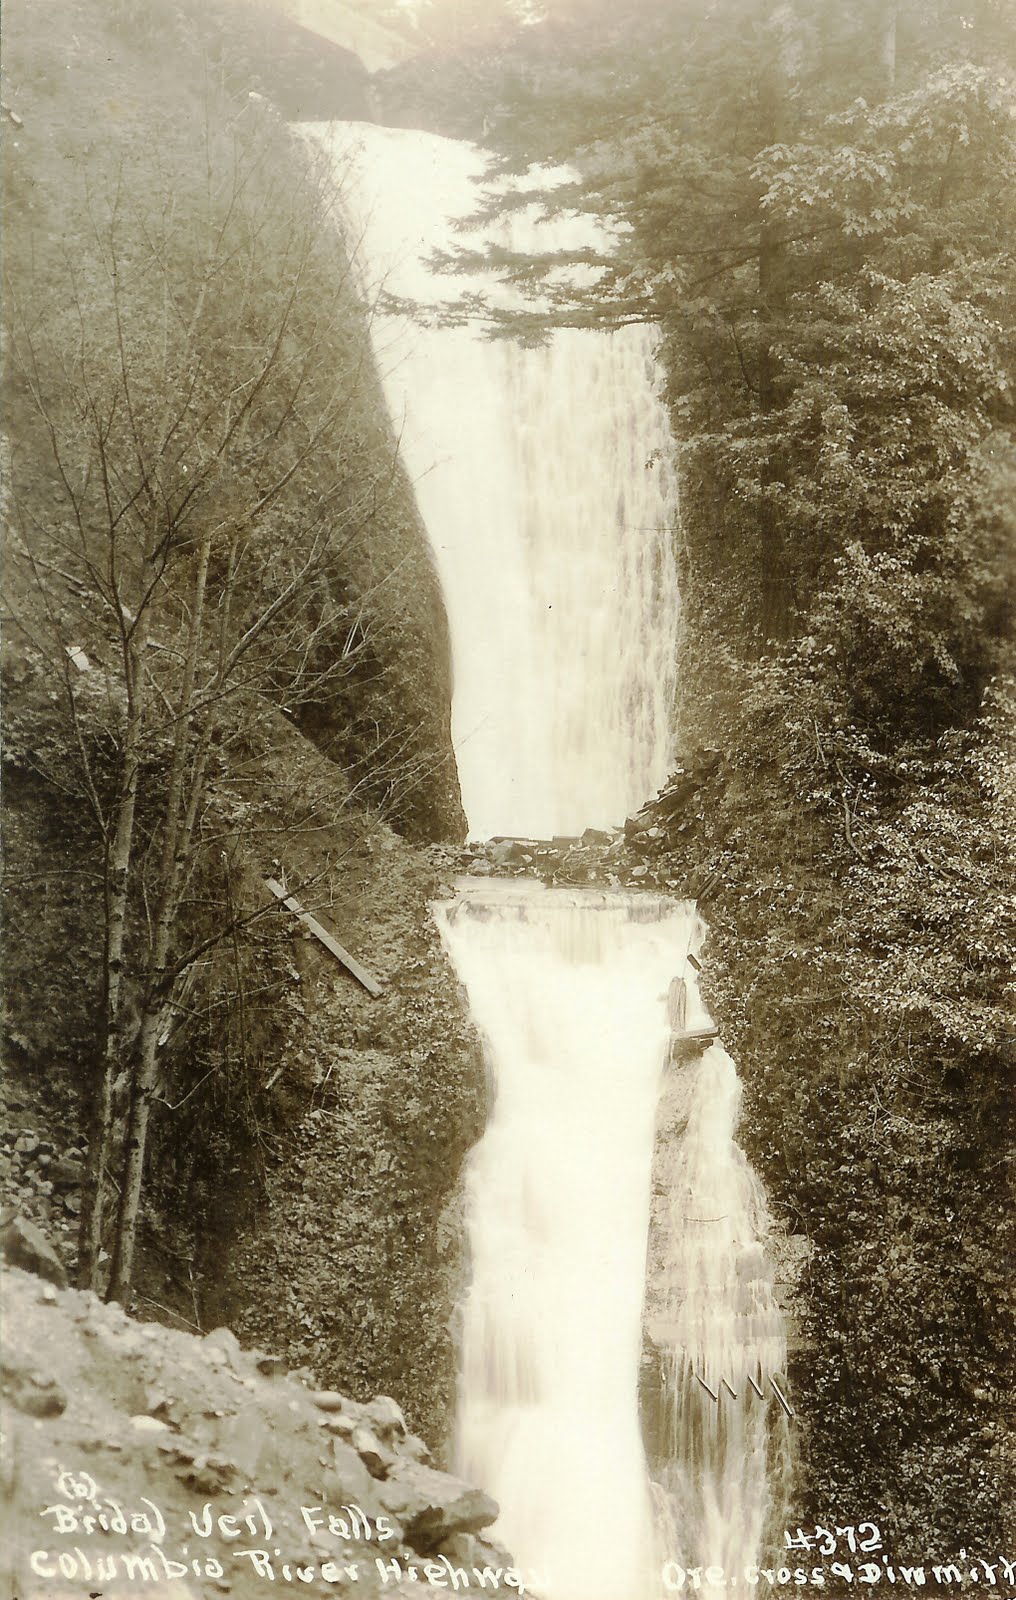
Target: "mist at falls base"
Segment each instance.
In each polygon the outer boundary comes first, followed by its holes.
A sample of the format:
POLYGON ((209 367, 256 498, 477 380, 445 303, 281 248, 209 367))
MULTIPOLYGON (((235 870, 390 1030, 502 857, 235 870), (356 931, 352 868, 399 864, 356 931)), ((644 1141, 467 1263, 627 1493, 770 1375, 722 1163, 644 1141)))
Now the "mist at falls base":
MULTIPOLYGON (((771 1501, 772 1399, 765 1380, 786 1365, 781 1321, 758 1240, 767 1227, 762 1192, 734 1141, 739 1087, 731 1058, 715 1043, 693 1062, 674 1051, 674 980, 704 1020, 687 957, 703 931, 692 906, 650 895, 551 888, 534 881, 466 879, 435 916, 483 1041, 492 1092, 488 1126, 467 1167, 465 1211, 471 1278, 462 1308, 457 1468, 500 1503, 495 1533, 545 1600, 656 1600, 666 1562, 739 1574, 756 1559, 771 1501), (648 1424, 644 1394, 648 1318, 659 1380, 648 1424)), ((359 125, 315 125, 305 131, 335 162, 365 295, 376 302, 371 331, 389 406, 434 554, 449 617, 454 679, 452 732, 470 835, 548 838, 621 823, 663 784, 671 765, 675 659, 680 607, 673 550, 678 511, 673 442, 654 374, 651 330, 559 331, 540 349, 485 339, 483 326, 437 326, 386 308, 385 293, 425 306, 493 285, 435 272, 427 258, 464 242, 452 225, 481 204, 482 152, 432 135, 359 125)), ((591 243, 589 219, 539 220, 531 211, 501 219, 484 237, 525 255, 591 243)))

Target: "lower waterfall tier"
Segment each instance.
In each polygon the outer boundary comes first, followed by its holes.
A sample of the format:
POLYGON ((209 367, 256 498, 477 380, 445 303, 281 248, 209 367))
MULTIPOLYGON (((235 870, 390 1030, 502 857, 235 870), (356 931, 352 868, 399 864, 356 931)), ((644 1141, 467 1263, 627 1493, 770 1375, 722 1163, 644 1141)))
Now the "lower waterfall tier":
POLYGON ((661 1562, 686 1558, 727 1567, 754 1560, 770 1502, 765 1451, 775 1394, 764 1386, 785 1365, 782 1331, 756 1234, 765 1216, 761 1189, 733 1141, 739 1087, 732 1063, 721 1047, 676 1044, 706 1025, 689 959, 702 931, 693 906, 647 895, 548 888, 534 882, 461 880, 459 899, 437 908, 438 924, 483 1039, 492 1089, 488 1126, 467 1170, 466 1216, 472 1278, 463 1308, 458 1448, 460 1470, 489 1489, 502 1509, 496 1530, 538 1592, 554 1600, 649 1600, 660 1592, 661 1562), (652 1215, 652 1253, 664 1252, 664 1271, 654 1273, 650 1323, 661 1362, 662 1451, 647 1463, 638 1393, 645 1352, 646 1262, 652 1215), (737 1400, 707 1412, 700 1404, 699 1376, 711 1387, 735 1374, 742 1380, 737 1400), (659 1129, 658 1107, 673 1107, 675 1093, 684 1105, 672 1127, 659 1129), (762 1398, 744 1379, 762 1373, 762 1398))
POLYGON ((789 1467, 785 1328, 763 1242, 771 1229, 764 1190, 734 1139, 742 1090, 732 1058, 715 1042, 666 1078, 659 1105, 647 1291, 647 1328, 656 1354, 658 1383, 651 1436, 652 1469, 657 1483, 661 1543, 667 1558, 685 1569, 715 1567, 739 1576, 757 1560, 774 1518, 783 1511, 784 1479, 789 1467))
POLYGON ((440 927, 486 1047, 493 1101, 486 1133, 473 1155, 467 1181, 467 1227, 473 1277, 463 1310, 463 1351, 458 1436, 461 1470, 488 1488, 502 1508, 496 1532, 532 1576, 532 1586, 556 1600, 647 1600, 653 1540, 649 1481, 639 1423, 638 1386, 655 1109, 669 1034, 667 998, 671 979, 683 970, 697 921, 691 908, 649 897, 553 890, 515 881, 467 888, 457 903, 439 908, 440 927), (627 1566, 603 1562, 605 1540, 627 1566))

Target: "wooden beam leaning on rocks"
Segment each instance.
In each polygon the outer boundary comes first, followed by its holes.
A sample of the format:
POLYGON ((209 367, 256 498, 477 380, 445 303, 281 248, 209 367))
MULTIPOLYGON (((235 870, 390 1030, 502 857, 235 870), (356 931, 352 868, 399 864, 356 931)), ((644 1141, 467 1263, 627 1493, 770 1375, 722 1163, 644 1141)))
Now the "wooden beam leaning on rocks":
POLYGON ((382 994, 383 988, 379 981, 350 954, 322 925, 315 917, 306 911, 296 897, 292 895, 275 878, 267 877, 264 881, 269 889, 309 930, 370 994, 376 997, 382 994))

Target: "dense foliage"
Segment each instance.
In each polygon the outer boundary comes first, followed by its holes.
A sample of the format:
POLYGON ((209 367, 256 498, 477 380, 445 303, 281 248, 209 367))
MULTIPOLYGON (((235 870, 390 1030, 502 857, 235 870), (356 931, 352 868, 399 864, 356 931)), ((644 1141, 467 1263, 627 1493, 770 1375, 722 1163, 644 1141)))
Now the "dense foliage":
POLYGON ((821 1519, 876 1515, 902 1560, 1001 1540, 1012 1493, 1012 1222, 1011 943, 1013 920, 1011 597, 1007 586, 1016 508, 1012 227, 1016 150, 1013 16, 1005 0, 950 4, 623 0, 565 0, 486 59, 488 131, 515 172, 535 160, 572 162, 575 182, 539 199, 612 218, 621 231, 594 290, 577 293, 551 261, 508 263, 541 297, 513 330, 531 338, 551 324, 656 323, 682 461, 682 741, 720 747, 724 757, 699 795, 699 816, 672 831, 673 877, 693 854, 726 973, 717 1002, 749 1083, 745 1136, 789 1224, 816 1245, 803 1295, 807 1339, 795 1366, 807 1457, 807 1512, 821 1519))

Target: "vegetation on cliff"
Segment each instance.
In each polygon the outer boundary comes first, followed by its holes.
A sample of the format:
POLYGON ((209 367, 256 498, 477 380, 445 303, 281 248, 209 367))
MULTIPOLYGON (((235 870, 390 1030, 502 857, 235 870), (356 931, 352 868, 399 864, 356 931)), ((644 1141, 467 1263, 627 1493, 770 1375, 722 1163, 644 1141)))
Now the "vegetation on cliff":
MULTIPOLYGON (((398 985, 403 962, 415 993, 421 934, 405 926, 405 904, 422 911, 438 882, 428 862, 414 864, 390 824, 417 842, 457 836, 463 826, 448 732, 450 669, 440 593, 369 352, 369 310, 358 299, 332 181, 261 93, 279 65, 265 54, 279 27, 260 37, 260 75, 251 76, 258 28, 201 5, 138 8, 64 0, 44 17, 27 5, 5 17, 6 103, 15 122, 7 153, 6 327, 8 456, 6 606, 6 1047, 27 1086, 71 1123, 92 1120, 79 1261, 85 1280, 127 1301, 134 1281, 195 1321, 204 1320, 202 1268, 217 1286, 216 1251, 239 1222, 222 1200, 241 1170, 264 1199, 270 1165, 303 1117, 324 1067, 313 1055, 350 1045, 342 1005, 326 1026, 307 1017, 307 974, 293 958, 293 929, 264 887, 265 875, 283 877, 398 985), (156 1282, 175 1252, 174 1288, 156 1282)), ((404 1389, 407 1405, 436 1433, 448 1400, 448 1287, 424 1249, 396 1290, 355 1265, 381 1330, 344 1314, 325 1319, 349 1337, 335 1366, 371 1382, 364 1346, 406 1348, 406 1322, 436 1297, 435 1334, 404 1389)), ((472 1056, 448 1050, 436 1064, 423 1027, 398 1029, 387 1017, 393 1097, 406 1103, 411 1080, 422 1129, 443 1149, 446 1116, 458 1159, 478 1090, 472 1056)), ((428 1213, 427 1238, 452 1190, 459 1160, 434 1161, 430 1147, 402 1173, 403 1203, 428 1213)), ((380 1202, 370 1245, 380 1259, 395 1250, 402 1219, 380 1202)), ((458 1000, 446 973, 434 970, 442 1032, 454 1034, 458 1000)), ((314 1293, 302 1288, 301 1335, 325 1332, 314 1293)), ((367 1110, 349 1145, 377 1134, 367 1110)), ((359 1024, 363 1047, 374 1047, 374 1017, 359 1024)))

